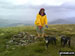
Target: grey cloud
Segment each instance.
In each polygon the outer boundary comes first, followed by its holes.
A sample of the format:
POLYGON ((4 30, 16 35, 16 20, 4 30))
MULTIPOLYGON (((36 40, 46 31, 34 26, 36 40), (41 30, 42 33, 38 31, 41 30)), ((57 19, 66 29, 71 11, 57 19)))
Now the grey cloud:
POLYGON ((65 7, 65 5, 63 6, 64 5, 60 6, 47 6, 43 5, 39 6, 33 6, 29 5, 31 6, 23 5, 16 5, 18 6, 14 5, 13 5, 9 3, 5 0, 6 1, 0 0, 0 18, 7 19, 12 19, 25 20, 35 20, 36 16, 36 15, 39 11, 40 8, 43 7, 46 9, 46 13, 47 13, 48 20, 52 20, 56 19, 61 18, 74 17, 75 13, 75 11, 74 7, 70 8, 71 7, 65 7))

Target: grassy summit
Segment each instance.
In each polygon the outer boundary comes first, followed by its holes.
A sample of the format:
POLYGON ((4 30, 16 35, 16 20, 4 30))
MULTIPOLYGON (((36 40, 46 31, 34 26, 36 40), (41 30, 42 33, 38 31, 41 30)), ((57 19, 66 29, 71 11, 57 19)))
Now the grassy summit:
POLYGON ((14 27, 0 28, 0 56, 59 56, 59 52, 60 50, 63 51, 75 51, 75 24, 67 24, 61 25, 62 24, 58 25, 49 25, 49 28, 47 29, 45 29, 46 34, 53 36, 56 36, 57 40, 58 38, 57 45, 56 46, 52 45, 51 46, 50 44, 48 49, 45 48, 45 44, 44 40, 38 41, 35 43, 30 44, 26 46, 16 46, 12 44, 11 43, 9 48, 6 48, 6 44, 10 39, 13 35, 18 34, 18 32, 28 32, 33 35, 37 35, 36 32, 35 27, 33 26, 28 26, 14 27), (60 46, 60 37, 58 36, 63 35, 71 36, 71 47, 70 48, 67 46, 63 48, 60 46))

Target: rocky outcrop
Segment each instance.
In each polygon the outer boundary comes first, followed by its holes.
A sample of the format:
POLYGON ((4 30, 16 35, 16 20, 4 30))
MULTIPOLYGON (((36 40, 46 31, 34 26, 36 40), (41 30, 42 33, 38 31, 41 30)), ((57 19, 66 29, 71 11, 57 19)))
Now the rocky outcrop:
POLYGON ((34 43, 36 39, 35 35, 32 35, 27 32, 20 32, 16 35, 13 35, 9 41, 6 43, 11 44, 23 46, 31 43, 34 43))

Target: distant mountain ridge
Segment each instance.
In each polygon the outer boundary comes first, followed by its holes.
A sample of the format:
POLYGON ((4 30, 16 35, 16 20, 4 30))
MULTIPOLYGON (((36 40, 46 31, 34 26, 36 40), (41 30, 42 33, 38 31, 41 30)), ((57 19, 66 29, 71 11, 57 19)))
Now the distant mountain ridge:
MULTIPOLYGON (((27 21, 22 21, 24 22, 19 21, 17 22, 14 20, 12 20, 0 19, 0 27, 6 27, 11 26, 15 26, 28 25, 34 25, 34 22, 30 21, 29 22, 27 21), (14 23, 14 21, 15 21, 15 22, 14 23)), ((75 17, 72 18, 60 19, 55 20, 47 23, 50 24, 75 24, 75 17)))
POLYGON ((55 20, 51 22, 48 23, 50 24, 75 24, 75 22, 70 21, 63 19, 58 19, 56 20, 55 20))
POLYGON ((33 23, 29 21, 23 21, 23 22, 19 20, 10 20, 4 19, 0 19, 0 27, 6 27, 11 26, 15 26, 28 25, 32 25, 33 23))

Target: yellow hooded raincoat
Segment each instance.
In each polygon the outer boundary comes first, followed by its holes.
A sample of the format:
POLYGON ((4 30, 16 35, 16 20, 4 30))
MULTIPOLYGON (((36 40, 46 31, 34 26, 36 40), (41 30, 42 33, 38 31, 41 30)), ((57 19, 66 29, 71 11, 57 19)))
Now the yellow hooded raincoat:
POLYGON ((39 14, 38 13, 35 21, 35 25, 40 26, 41 25, 42 26, 47 25, 47 16, 46 15, 42 16, 39 14))

